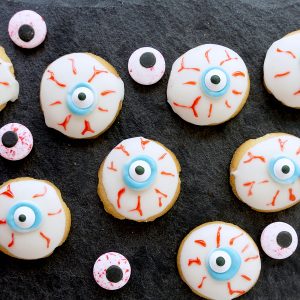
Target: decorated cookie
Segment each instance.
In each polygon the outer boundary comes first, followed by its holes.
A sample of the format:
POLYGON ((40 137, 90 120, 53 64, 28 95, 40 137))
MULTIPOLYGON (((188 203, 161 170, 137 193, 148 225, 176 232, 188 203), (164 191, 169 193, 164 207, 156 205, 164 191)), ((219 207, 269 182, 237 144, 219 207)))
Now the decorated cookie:
POLYGON ((269 48, 266 55, 264 65, 264 82, 267 90, 275 96, 282 103, 287 106, 295 108, 300 108, 300 71, 299 67, 300 61, 300 51, 299 47, 300 39, 300 31, 296 31, 291 33, 276 41, 269 48))
POLYGON ((234 192, 238 198, 254 209, 263 212, 270 212, 283 210, 298 203, 300 199, 300 183, 299 179, 300 173, 300 138, 284 133, 271 133, 257 139, 247 141, 238 148, 233 156, 230 168, 230 182, 234 192))
POLYGON ((151 221, 164 214, 173 206, 178 197, 180 190, 180 180, 179 178, 180 166, 174 154, 160 143, 140 137, 135 137, 123 141, 110 152, 101 165, 99 172, 99 178, 98 193, 104 205, 105 210, 116 218, 123 219, 129 219, 137 221, 151 221))
POLYGON ((165 62, 164 58, 161 53, 157 50, 153 48, 149 47, 142 47, 133 52, 129 59, 128 64, 128 70, 130 75, 134 81, 143 85, 151 85, 157 82, 161 79, 164 74, 165 70, 165 62))
POLYGON ((259 252, 255 243, 249 235, 243 230, 235 225, 218 221, 214 222, 206 223, 197 227, 188 234, 182 242, 178 251, 177 262, 179 273, 184 282, 191 288, 193 292, 200 296, 208 299, 223 300, 233 299, 242 295, 249 291, 255 284, 258 279, 261 268, 261 262, 259 252))
POLYGON ((40 15, 33 11, 29 10, 24 10, 19 12, 18 12, 10 19, 9 23, 8 30, 10 37, 14 43, 20 47, 25 48, 34 48, 40 45, 45 39, 47 32, 47 28, 46 24, 44 20, 40 15))
POLYGON ((14 74, 14 69, 12 65, 11 61, 7 55, 6 54, 4 48, 0 46, 0 111, 4 109, 7 103, 7 102, 11 101, 13 102, 18 98, 19 92, 19 84, 16 80, 14 74))
POLYGON ((129 261, 122 255, 118 253, 114 252, 109 252, 100 256, 95 263, 93 271, 94 278, 98 285, 105 289, 110 290, 116 290, 122 288, 128 281, 130 277, 131 273, 131 267, 129 261))
POLYGON ((283 222, 276 222, 268 225, 263 231, 261 237, 261 245, 264 252, 270 257, 276 259, 284 259, 292 255, 295 251, 297 247, 298 243, 298 237, 296 232, 294 228, 288 224, 283 222))
POLYGON ((197 125, 215 125, 226 121, 232 118, 240 112, 246 101, 249 93, 250 84, 248 72, 245 64, 241 57, 234 51, 223 46, 211 44, 205 44, 190 50, 177 59, 173 65, 168 84, 167 93, 168 101, 174 112, 187 122, 197 125))
POLYGON ((22 124, 14 123, 10 123, 3 126, 0 130, 0 154, 3 158, 14 161, 23 159, 31 152, 33 145, 33 138, 31 133, 29 129, 22 124))
POLYGON ((50 255, 59 246, 66 240, 69 232, 71 221, 70 211, 63 201, 59 190, 51 183, 47 181, 28 178, 18 178, 4 183, 0 188, 0 250, 13 257, 29 260, 42 258, 50 255))
POLYGON ((107 62, 99 57, 89 53, 72 53, 59 58, 48 66, 42 78, 40 96, 42 109, 44 113, 46 123, 48 127, 53 128, 72 138, 92 138, 98 136, 110 127, 116 118, 121 108, 124 95, 124 85, 115 69, 107 62))

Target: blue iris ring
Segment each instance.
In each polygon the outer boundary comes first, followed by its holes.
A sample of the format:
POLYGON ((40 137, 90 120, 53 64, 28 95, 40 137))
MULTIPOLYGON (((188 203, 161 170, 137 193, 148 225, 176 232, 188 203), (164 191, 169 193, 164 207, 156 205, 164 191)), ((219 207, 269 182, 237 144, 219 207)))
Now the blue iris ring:
POLYGON ((223 68, 217 67, 209 67, 211 68, 207 68, 203 73, 201 79, 201 88, 204 93, 208 96, 216 98, 222 96, 226 94, 230 86, 230 78, 228 74, 223 68), (224 88, 222 90, 218 91, 213 91, 209 89, 206 85, 205 80, 205 78, 208 72, 212 71, 210 70, 218 70, 222 71, 225 75, 226 77, 226 84, 224 88))
POLYGON ((226 247, 222 248, 217 248, 212 251, 207 257, 206 262, 207 270, 210 276, 214 279, 220 281, 225 281, 230 279, 234 277, 240 268, 241 262, 241 258, 237 251, 232 248, 226 247), (223 251, 227 253, 230 256, 231 260, 231 264, 230 268, 226 271, 222 273, 215 272, 211 267, 210 264, 209 259, 210 261, 210 256, 217 251, 223 251))
POLYGON ((143 190, 148 188, 154 181, 157 175, 157 165, 155 161, 150 157, 146 155, 139 155, 141 156, 137 156, 124 165, 123 170, 123 180, 124 182, 130 189, 135 190, 143 190), (144 161, 149 164, 149 165, 151 169, 151 174, 148 179, 142 182, 135 181, 130 175, 129 170, 131 166, 134 162, 139 160, 144 161))
POLYGON ((81 116, 90 114, 91 113, 96 109, 98 102, 98 98, 96 93, 94 89, 89 83, 85 82, 80 82, 78 83, 68 90, 67 95, 67 105, 69 110, 73 113, 77 115, 81 115, 81 116), (77 106, 74 102, 72 98, 74 92, 77 89, 82 87, 87 88, 93 93, 94 99, 93 103, 89 106, 85 108, 81 108, 77 106))
POLYGON ((288 157, 282 156, 278 156, 280 157, 272 158, 270 161, 268 167, 268 171, 273 180, 279 183, 286 184, 291 184, 295 182, 300 176, 300 169, 299 167, 294 160, 288 157), (276 176, 274 172, 274 167, 277 161, 281 159, 287 159, 292 162, 295 168, 294 174, 289 178, 285 179, 281 179, 276 176))
POLYGON ((11 207, 6 218, 6 221, 10 228, 14 231, 22 233, 30 232, 35 230, 38 229, 42 221, 42 214, 39 208, 35 205, 29 202, 20 202, 11 207), (15 222, 14 217, 16 210, 21 207, 26 207, 32 209, 35 215, 35 221, 30 228, 22 228, 18 226, 15 222))

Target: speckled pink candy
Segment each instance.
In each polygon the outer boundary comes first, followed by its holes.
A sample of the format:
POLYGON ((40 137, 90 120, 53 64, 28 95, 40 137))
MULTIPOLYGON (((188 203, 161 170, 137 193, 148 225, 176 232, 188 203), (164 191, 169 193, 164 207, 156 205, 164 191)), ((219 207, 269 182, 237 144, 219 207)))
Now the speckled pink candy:
POLYGON ((10 123, 3 126, 0 130, 0 154, 4 159, 15 161, 20 160, 24 158, 31 152, 33 145, 33 138, 31 133, 28 128, 20 124, 16 123, 10 123), (2 138, 3 134, 8 131, 13 131, 17 133, 18 137, 18 141, 16 145, 14 147, 10 148, 5 147, 2 143, 2 138))
POLYGON ((131 268, 128 260, 122 255, 118 253, 114 252, 109 252, 100 256, 95 263, 93 271, 94 278, 98 285, 105 289, 110 290, 116 290, 122 288, 128 281, 130 277, 131 273, 131 268), (119 266, 123 272, 123 276, 122 280, 116 283, 108 281, 106 277, 106 270, 113 265, 119 266))
POLYGON ((46 24, 44 20, 40 15, 33 11, 29 10, 24 10, 19 12, 18 12, 10 19, 9 23, 8 30, 10 37, 14 43, 20 47, 25 48, 34 48, 40 45, 45 39, 47 32, 47 28, 46 24), (35 32, 34 36, 32 40, 28 42, 21 40, 18 33, 20 27, 25 24, 33 27, 35 32))

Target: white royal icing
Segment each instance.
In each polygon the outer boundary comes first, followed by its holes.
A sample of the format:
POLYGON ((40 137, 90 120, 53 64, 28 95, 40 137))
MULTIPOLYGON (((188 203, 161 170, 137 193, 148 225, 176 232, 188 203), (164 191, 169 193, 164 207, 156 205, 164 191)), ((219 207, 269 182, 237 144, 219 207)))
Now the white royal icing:
POLYGON ((261 262, 258 249, 255 243, 245 231, 238 227, 228 223, 218 222, 213 222, 204 224, 194 229, 182 242, 178 255, 178 266, 181 272, 182 278, 195 293, 209 299, 222 300, 232 299, 238 297, 251 289, 256 282, 259 276, 261 268, 261 262), (241 264, 236 274, 231 279, 225 280, 216 280, 210 275, 207 269, 207 259, 211 256, 210 253, 218 247, 217 237, 219 232, 219 248, 224 247, 232 248, 237 251, 241 259, 241 264), (228 283, 230 283, 230 290, 228 284, 228 283))
POLYGON ((10 71, 10 67, 13 65, 10 63, 6 62, 0 58, 0 105, 6 104, 9 100, 10 101, 14 102, 18 97, 19 93, 19 84, 16 80, 14 76, 10 71))
MULTIPOLYGON (((177 59, 173 65, 168 84, 167 93, 168 102, 171 106, 174 112, 186 121, 196 125, 210 125, 222 123, 233 117, 240 109, 243 102, 248 95, 249 87, 249 78, 247 69, 245 64, 241 57, 234 51, 223 46, 212 44, 204 44, 188 51, 177 59), (202 75, 210 69, 215 67, 227 72, 229 78, 227 90, 225 94, 214 97, 205 93, 202 86, 202 75)), ((219 88, 224 87, 221 82, 219 88)))
POLYGON ((292 159, 300 167, 300 138, 286 134, 281 135, 272 136, 256 144, 245 152, 236 169, 230 171, 234 178, 235 188, 238 196, 241 200, 254 209, 265 212, 277 210, 282 210, 299 202, 300 200, 300 182, 298 177, 294 183, 280 183, 274 180, 270 174, 269 169, 270 161, 275 158, 286 157, 292 159))
POLYGON ((86 53, 72 53, 64 56, 56 60, 48 66, 42 78, 40 95, 41 103, 45 118, 45 121, 48 127, 53 128, 72 138, 88 138, 98 135, 107 129, 114 120, 118 114, 120 105, 124 97, 124 84, 122 80, 114 74, 109 71, 102 63, 92 56, 86 53), (67 105, 67 93, 75 86, 80 83, 86 83, 91 85, 95 92, 95 108, 89 113, 85 115, 79 115, 72 112, 67 105), (94 70, 99 71, 96 75, 94 70))
POLYGON ((300 71, 299 67, 300 61, 300 51, 299 47, 300 39, 300 32, 295 32, 276 41, 271 45, 267 52, 264 63, 264 80, 266 88, 280 101, 287 106, 295 108, 300 108, 300 71))
POLYGON ((142 221, 163 213, 171 202, 173 201, 180 183, 179 174, 175 160, 166 149, 160 144, 154 141, 146 139, 142 137, 135 137, 123 141, 109 153, 104 162, 102 177, 102 182, 107 198, 117 212, 127 219, 142 221), (154 182, 145 190, 136 191, 132 189, 125 184, 123 178, 123 168, 130 160, 139 155, 146 155, 151 157, 157 164, 157 175, 154 182), (133 210, 138 207, 138 199, 140 199, 140 205, 141 213, 137 210, 133 210), (120 207, 118 207, 118 193, 120 193, 119 201, 120 207), (125 192, 119 192, 125 188, 125 192))
MULTIPOLYGON (((0 247, 13 256, 22 259, 38 259, 50 255, 63 241, 66 230, 66 224, 67 218, 59 196, 55 188, 45 181, 32 179, 19 179, 6 183, 0 190, 0 247), (38 207, 42 214, 42 221, 39 227, 35 230, 28 232, 19 232, 14 230, 9 226, 7 221, 9 210, 19 202, 28 202, 38 207)), ((30 213, 27 217, 32 217, 30 213)))

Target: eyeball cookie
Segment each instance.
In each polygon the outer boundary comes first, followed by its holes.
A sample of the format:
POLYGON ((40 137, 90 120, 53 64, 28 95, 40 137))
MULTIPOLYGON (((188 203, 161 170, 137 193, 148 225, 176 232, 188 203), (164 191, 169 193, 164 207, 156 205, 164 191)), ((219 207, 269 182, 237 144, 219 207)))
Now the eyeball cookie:
POLYGON ((300 38, 300 31, 296 31, 291 33, 276 41, 271 45, 267 52, 264 63, 264 82, 267 90, 275 96, 282 103, 287 106, 295 108, 300 108, 300 71, 299 67, 300 59, 300 52, 299 48, 300 38))
POLYGON ((214 125, 222 123, 232 118, 239 113, 246 101, 249 93, 250 83, 248 72, 245 64, 241 57, 234 51, 223 46, 212 44, 205 44, 190 50, 177 59, 173 65, 168 84, 167 93, 168 102, 171 106, 174 112, 187 122, 197 125, 214 125))
POLYGON ((203 224, 197 227, 188 234, 181 243, 178 253, 177 262, 179 273, 182 279, 191 289, 195 294, 208 299, 224 300, 236 298, 246 293, 254 286, 258 279, 261 268, 261 262, 258 248, 250 236, 242 229, 232 224, 217 221, 203 224))
POLYGON ((22 124, 14 123, 10 123, 3 126, 0 130, 0 154, 3 158, 14 161, 23 159, 31 152, 33 145, 33 138, 31 133, 29 129, 22 124))
POLYGON ((122 288, 128 281, 130 277, 131 273, 131 267, 129 261, 122 255, 118 253, 114 252, 109 252, 100 256, 97 260, 94 265, 93 272, 94 278, 98 285, 105 289, 110 290, 116 290, 122 288))
POLYGON ((165 70, 165 62, 164 58, 161 53, 157 50, 153 48, 149 47, 142 47, 133 52, 129 59, 128 64, 128 70, 130 75, 134 81, 143 85, 151 85, 157 82, 161 79, 164 74, 165 70))
POLYGON ((268 212, 279 211, 290 207, 298 203, 300 199, 300 183, 299 179, 300 173, 300 139, 292 135, 281 133, 272 133, 257 139, 247 141, 238 148, 233 156, 230 168, 230 182, 234 192, 238 198, 257 211, 268 212))
POLYGON ((15 79, 14 70, 13 66, 3 47, 0 47, 0 111, 4 109, 7 103, 7 102, 11 101, 13 102, 18 98, 19 92, 19 84, 17 80, 15 79))
POLYGON ((124 85, 117 72, 111 65, 101 58, 89 53, 72 53, 59 58, 48 66, 42 78, 40 96, 41 104, 47 126, 57 130, 69 137, 78 139, 83 138, 93 138, 98 136, 110 127, 116 118, 121 108, 124 95, 124 85))
POLYGON ((268 225, 263 231, 261 235, 261 245, 264 252, 270 257, 276 259, 284 259, 292 255, 295 251, 297 247, 298 243, 298 237, 296 232, 294 228, 288 224, 283 222, 275 222, 268 225))
POLYGON ((173 206, 178 197, 180 190, 180 177, 179 179, 180 166, 174 154, 160 143, 140 137, 135 137, 123 141, 111 151, 102 163, 98 174, 99 178, 98 193, 104 205, 105 210, 116 218, 123 219, 128 219, 136 221, 151 221, 164 214, 173 206))
POLYGON ((47 27, 45 22, 43 18, 37 13, 33 11, 29 10, 24 10, 16 13, 9 21, 8 30, 10 37, 15 44, 20 47, 25 48, 34 48, 40 45, 45 39, 47 32, 47 27))
POLYGON ((51 255, 55 248, 61 245, 66 239, 70 230, 71 218, 69 209, 63 201, 59 190, 51 183, 47 181, 28 178, 19 178, 5 183, 0 187, 0 250, 6 254, 16 258, 28 260, 39 259, 51 255))

